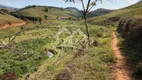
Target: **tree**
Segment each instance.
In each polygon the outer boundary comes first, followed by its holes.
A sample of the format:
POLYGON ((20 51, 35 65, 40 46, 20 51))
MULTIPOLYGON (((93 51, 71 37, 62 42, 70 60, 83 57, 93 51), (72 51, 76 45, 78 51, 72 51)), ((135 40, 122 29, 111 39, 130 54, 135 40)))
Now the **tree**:
POLYGON ((44 15, 45 20, 47 20, 48 16, 46 15, 44 15))
POLYGON ((5 14, 9 14, 8 10, 4 9, 0 9, 0 13, 5 14))
POLYGON ((18 54, 21 53, 26 53, 26 51, 22 50, 22 51, 18 49, 17 50, 17 46, 16 48, 14 44, 15 42, 14 41, 18 35, 19 36, 25 29, 22 27, 21 26, 21 30, 12 36, 13 35, 9 36, 8 41, 7 43, 4 42, 0 40, 0 49, 6 49, 10 51, 14 51, 13 52, 18 54))
MULTIPOLYGON (((95 4, 99 1, 102 2, 102 0, 87 0, 86 6, 85 4, 85 0, 77 0, 81 2, 83 9, 82 13, 83 11, 83 15, 85 23, 86 33, 88 37, 88 45, 90 45, 90 37, 89 30, 87 22, 87 18, 88 14, 93 7, 97 5, 95 4)), ((71 2, 75 3, 75 0, 63 0, 66 2, 71 2)))

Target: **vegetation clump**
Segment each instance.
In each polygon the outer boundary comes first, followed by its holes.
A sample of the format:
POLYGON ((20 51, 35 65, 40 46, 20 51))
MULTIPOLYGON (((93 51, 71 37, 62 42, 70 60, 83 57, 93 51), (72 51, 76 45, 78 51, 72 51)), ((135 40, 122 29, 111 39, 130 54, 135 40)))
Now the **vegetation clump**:
POLYGON ((142 74, 141 70, 142 68, 141 61, 142 63, 142 53, 141 55, 142 49, 142 41, 141 43, 142 39, 142 26, 141 21, 142 23, 142 18, 128 18, 124 19, 121 19, 121 20, 117 29, 118 33, 125 39, 121 40, 121 44, 120 44, 122 48, 122 49, 128 58, 129 59, 131 60, 133 64, 131 65, 135 66, 134 72, 137 77, 140 77, 142 80, 141 75, 142 77, 141 73, 142 74))

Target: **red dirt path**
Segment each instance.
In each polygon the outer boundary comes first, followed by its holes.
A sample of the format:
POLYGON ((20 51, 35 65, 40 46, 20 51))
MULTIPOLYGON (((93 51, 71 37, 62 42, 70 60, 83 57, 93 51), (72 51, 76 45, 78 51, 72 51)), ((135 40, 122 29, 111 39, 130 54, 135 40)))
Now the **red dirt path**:
POLYGON ((10 24, 7 24, 0 26, 0 30, 3 29, 10 27, 14 27, 19 26, 26 24, 26 22, 22 21, 23 22, 18 22, 10 24))
POLYGON ((132 80, 131 75, 131 71, 129 69, 129 64, 127 63, 128 61, 126 58, 119 49, 118 45, 117 47, 118 41, 118 39, 115 33, 115 31, 113 31, 112 34, 113 38, 112 45, 111 44, 112 49, 114 52, 114 56, 117 58, 115 68, 114 67, 115 70, 116 80, 132 80))

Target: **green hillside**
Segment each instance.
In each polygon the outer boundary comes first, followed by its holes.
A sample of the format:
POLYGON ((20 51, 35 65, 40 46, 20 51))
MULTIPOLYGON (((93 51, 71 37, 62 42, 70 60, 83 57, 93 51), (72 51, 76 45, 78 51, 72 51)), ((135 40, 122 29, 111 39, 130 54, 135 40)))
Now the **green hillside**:
POLYGON ((10 24, 17 22, 15 23, 20 22, 23 20, 18 19, 13 16, 10 15, 9 11, 13 11, 11 10, 15 8, 4 6, 5 5, 0 5, 0 26, 2 26, 6 24, 12 25, 10 24))
POLYGON ((99 9, 92 11, 88 14, 88 17, 92 17, 101 16, 109 13, 115 11, 113 10, 108 9, 100 8, 99 9))
POLYGON ((12 23, 16 22, 20 22, 21 20, 14 17, 10 15, 6 14, 1 14, 0 12, 0 26, 3 25, 12 23))
POLYGON ((117 22, 122 18, 137 17, 142 17, 142 2, 139 2, 135 4, 128 7, 127 7, 120 9, 117 10, 108 14, 101 16, 90 18, 89 22, 91 23, 100 24, 100 25, 105 24, 114 24, 114 22, 117 22))
POLYGON ((45 19, 45 15, 47 19, 57 19, 59 17, 78 18, 80 15, 80 11, 76 9, 70 8, 64 8, 66 9, 62 8, 53 7, 41 6, 30 6, 26 7, 12 14, 15 15, 17 17, 23 17, 23 16, 27 18, 28 16, 28 18, 31 17, 35 17, 42 18, 43 21, 45 19))

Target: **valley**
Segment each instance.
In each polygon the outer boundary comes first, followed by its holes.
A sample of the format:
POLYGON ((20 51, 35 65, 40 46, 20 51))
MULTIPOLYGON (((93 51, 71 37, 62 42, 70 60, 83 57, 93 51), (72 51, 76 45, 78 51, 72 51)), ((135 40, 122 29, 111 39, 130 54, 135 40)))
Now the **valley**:
POLYGON ((0 69, 0 80, 142 80, 142 59, 141 55, 142 49, 142 27, 141 23, 142 19, 142 1, 139 2, 127 7, 115 10, 106 9, 102 8, 92 11, 87 15, 87 25, 84 21, 84 15, 83 11, 73 7, 62 8, 60 7, 46 6, 30 5, 20 9, 2 5, 0 7, 0 69), (90 38, 90 43, 88 43, 88 35, 86 31, 85 25, 89 26, 88 30, 90 38))

